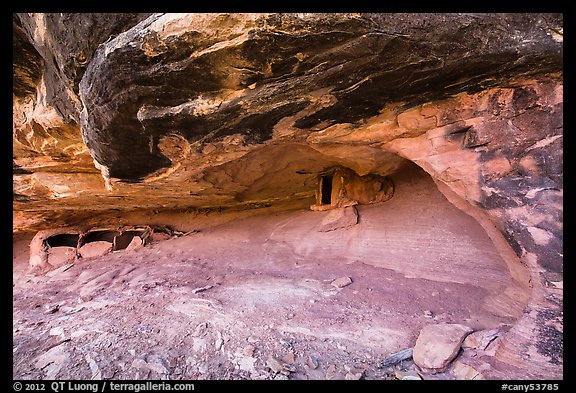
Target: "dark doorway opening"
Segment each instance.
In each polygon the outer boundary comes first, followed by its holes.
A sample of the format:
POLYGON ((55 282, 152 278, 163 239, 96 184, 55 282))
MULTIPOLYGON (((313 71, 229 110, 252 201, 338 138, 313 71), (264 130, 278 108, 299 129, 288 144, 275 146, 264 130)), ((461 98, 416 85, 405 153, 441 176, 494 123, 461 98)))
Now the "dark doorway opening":
POLYGON ((330 205, 332 202, 331 198, 332 190, 332 177, 334 176, 322 176, 321 179, 321 203, 324 205, 330 205))
POLYGON ((82 243, 84 244, 99 241, 104 241, 112 243, 114 242, 114 239, 117 234, 116 232, 112 231, 100 230, 102 231, 93 231, 86 234, 84 238, 82 243))
POLYGON ((49 237, 45 242, 49 247, 60 247, 64 246, 69 247, 77 247, 79 236, 78 234, 60 234, 49 237))

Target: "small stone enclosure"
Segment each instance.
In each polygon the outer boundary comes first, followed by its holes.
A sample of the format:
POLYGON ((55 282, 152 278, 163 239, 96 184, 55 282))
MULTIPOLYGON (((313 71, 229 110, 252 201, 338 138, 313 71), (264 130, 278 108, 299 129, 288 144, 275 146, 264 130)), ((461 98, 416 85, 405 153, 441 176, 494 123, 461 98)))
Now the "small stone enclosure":
POLYGON ((146 226, 126 226, 118 228, 93 228, 88 230, 79 228, 59 228, 39 231, 30 242, 30 256, 29 263, 31 272, 40 274, 73 262, 78 259, 94 257, 106 254, 113 251, 128 250, 144 246, 152 241, 161 240, 180 234, 167 227, 146 226))
POLYGON ((336 167, 328 170, 320 175, 318 179, 318 185, 316 191, 316 204, 310 206, 310 210, 323 211, 338 208, 353 206, 359 204, 363 205, 387 201, 393 196, 394 190, 394 185, 391 179, 388 177, 371 174, 361 176, 351 169, 342 167, 336 167))

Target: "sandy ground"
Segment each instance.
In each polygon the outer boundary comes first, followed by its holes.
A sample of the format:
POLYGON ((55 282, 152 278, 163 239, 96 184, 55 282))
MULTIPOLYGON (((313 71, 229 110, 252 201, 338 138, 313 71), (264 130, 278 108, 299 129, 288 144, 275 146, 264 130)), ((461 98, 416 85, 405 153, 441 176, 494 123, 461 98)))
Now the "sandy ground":
POLYGON ((318 226, 328 212, 315 212, 302 209, 282 212, 260 209, 220 224, 220 217, 197 222, 197 232, 149 245, 143 248, 79 260, 65 271, 35 277, 26 275, 29 236, 15 237, 13 268, 13 378, 23 379, 394 379, 397 371, 415 369, 411 361, 384 368, 381 362, 394 352, 413 346, 423 325, 439 322, 463 323, 477 330, 513 324, 523 307, 506 266, 483 229, 473 219, 455 208, 439 193, 431 179, 421 171, 411 169, 397 175, 395 196, 388 202, 358 208, 359 224, 328 232, 318 232, 318 226), (330 283, 341 277, 351 277, 352 283, 339 289, 330 283))

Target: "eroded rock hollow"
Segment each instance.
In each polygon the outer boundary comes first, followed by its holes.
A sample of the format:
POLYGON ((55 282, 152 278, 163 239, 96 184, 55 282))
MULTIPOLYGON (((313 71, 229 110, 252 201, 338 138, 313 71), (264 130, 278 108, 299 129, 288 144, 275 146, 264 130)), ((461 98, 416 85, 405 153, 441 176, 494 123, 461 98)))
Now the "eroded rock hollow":
MULTIPOLYGON (((563 375, 563 20, 558 14, 47 14, 13 14, 13 217, 15 270, 35 274, 38 296, 77 296, 96 314, 98 296, 109 296, 131 282, 131 262, 154 260, 149 274, 165 277, 161 284, 144 283, 168 296, 184 296, 187 275, 217 277, 206 285, 196 281, 193 296, 206 296, 203 314, 193 310, 194 304, 164 303, 163 310, 188 318, 204 315, 193 335, 194 353, 204 357, 208 350, 201 340, 215 339, 220 364, 232 364, 230 369, 213 368, 209 360, 161 352, 178 345, 169 333, 155 341, 158 351, 132 361, 132 367, 97 359, 111 349, 93 348, 76 375, 63 366, 76 360, 62 343, 50 350, 61 365, 28 345, 34 333, 24 321, 35 319, 26 308, 30 284, 16 279, 15 306, 15 377, 62 378, 301 378, 383 378, 380 358, 419 342, 414 359, 419 378, 561 379, 563 375), (347 349, 349 356, 371 352, 363 363, 341 369, 318 358, 336 356, 304 338, 313 337, 354 341, 347 349), (423 336, 441 336, 442 326, 461 326, 458 347, 447 350, 449 360, 427 355, 432 346, 423 336), (260 342, 251 336, 242 341, 232 321, 262 328, 260 342), (303 345, 265 346, 273 328, 303 345), (288 298, 289 317, 271 323, 260 318, 273 318, 288 298), (334 306, 352 309, 335 325, 318 321, 335 321, 334 306), (90 281, 92 269, 110 269, 99 278, 90 281), (67 290, 50 295, 52 289, 65 282, 67 290), (391 312, 371 314, 377 303, 391 312), (235 312, 247 306, 251 317, 235 312), (234 269, 244 273, 232 280, 234 269), (285 350, 293 354, 278 361, 285 350), (167 261, 181 258, 178 266, 167 261)), ((80 345, 91 333, 66 332, 80 345)))

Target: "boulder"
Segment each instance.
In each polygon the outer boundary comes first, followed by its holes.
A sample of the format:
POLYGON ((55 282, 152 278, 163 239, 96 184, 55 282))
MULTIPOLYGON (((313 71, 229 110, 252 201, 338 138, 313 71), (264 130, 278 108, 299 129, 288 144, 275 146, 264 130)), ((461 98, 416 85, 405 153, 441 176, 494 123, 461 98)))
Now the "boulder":
POLYGON ((413 359, 416 365, 423 369, 434 373, 445 371, 450 362, 456 357, 466 336, 474 330, 469 327, 459 324, 454 324, 443 323, 439 324, 426 326, 421 330, 413 350, 413 359))

